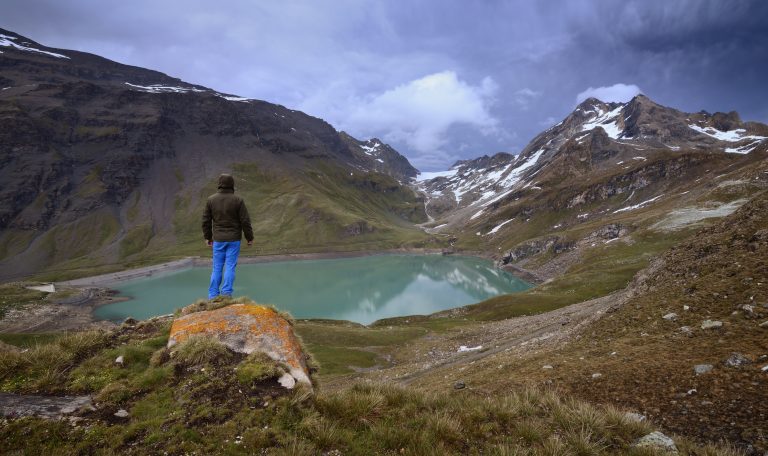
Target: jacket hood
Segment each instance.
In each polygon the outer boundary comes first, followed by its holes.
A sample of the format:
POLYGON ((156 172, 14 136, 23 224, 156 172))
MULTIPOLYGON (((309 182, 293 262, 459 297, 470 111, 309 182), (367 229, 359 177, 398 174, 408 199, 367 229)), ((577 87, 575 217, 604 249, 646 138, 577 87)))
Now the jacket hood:
POLYGON ((229 189, 234 190, 234 177, 228 174, 221 174, 218 179, 218 188, 221 189, 229 189))

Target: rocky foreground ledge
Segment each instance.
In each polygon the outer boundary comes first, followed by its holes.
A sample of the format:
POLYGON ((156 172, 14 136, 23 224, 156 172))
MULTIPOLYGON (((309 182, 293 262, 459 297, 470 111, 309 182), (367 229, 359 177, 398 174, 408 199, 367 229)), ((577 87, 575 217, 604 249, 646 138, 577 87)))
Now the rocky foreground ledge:
POLYGON ((310 373, 306 362, 309 358, 302 348, 301 344, 292 329, 292 320, 270 307, 245 303, 233 304, 211 310, 198 310, 217 306, 215 302, 203 302, 183 308, 181 316, 175 319, 172 325, 167 346, 170 349, 193 338, 206 337, 216 340, 234 352, 249 355, 255 353, 264 353, 276 362, 284 364, 289 370, 279 378, 280 384, 290 389, 297 381, 311 387, 310 373))

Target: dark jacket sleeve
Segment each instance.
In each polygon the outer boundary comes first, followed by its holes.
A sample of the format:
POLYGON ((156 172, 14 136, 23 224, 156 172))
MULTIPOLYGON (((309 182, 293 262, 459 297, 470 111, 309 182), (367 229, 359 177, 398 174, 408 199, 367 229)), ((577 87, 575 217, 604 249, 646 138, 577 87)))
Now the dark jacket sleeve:
POLYGON ((239 213, 240 223, 245 237, 247 242, 252 242, 254 238, 250 217, 246 206, 244 201, 242 201, 240 206, 239 213))
POLYGON ((208 240, 212 240, 213 236, 212 231, 212 212, 211 208, 210 201, 207 201, 204 212, 202 218, 202 228, 204 239, 208 240))

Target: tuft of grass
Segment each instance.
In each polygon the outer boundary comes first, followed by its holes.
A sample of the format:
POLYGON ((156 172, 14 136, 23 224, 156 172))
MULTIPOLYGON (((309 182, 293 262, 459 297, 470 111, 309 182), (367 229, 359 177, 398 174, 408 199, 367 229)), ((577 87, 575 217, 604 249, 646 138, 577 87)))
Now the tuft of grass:
POLYGON ((171 356, 175 362, 183 366, 189 367, 203 365, 221 365, 230 362, 235 354, 219 341, 211 337, 200 335, 195 335, 185 340, 172 349, 171 356))
POLYGON ((255 383, 279 377, 287 371, 286 369, 270 358, 266 354, 259 352, 254 352, 238 365, 236 376, 239 382, 245 386, 250 386, 255 383))
POLYGON ((107 337, 104 332, 79 332, 69 333, 57 338, 53 342, 35 345, 26 351, 21 353, 10 351, 0 352, 0 382, 2 382, 2 389, 22 392, 43 390, 60 391, 64 385, 67 371, 100 348, 106 343, 107 337))

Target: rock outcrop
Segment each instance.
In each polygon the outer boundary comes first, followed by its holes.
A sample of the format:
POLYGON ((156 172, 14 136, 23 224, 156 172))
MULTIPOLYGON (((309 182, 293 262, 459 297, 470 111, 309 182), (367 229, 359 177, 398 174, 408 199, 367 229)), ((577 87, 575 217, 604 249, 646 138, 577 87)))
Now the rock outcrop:
POLYGON ((248 354, 261 351, 274 360, 285 364, 289 369, 290 375, 298 382, 311 386, 305 354, 298 338, 294 333, 290 322, 272 308, 253 304, 234 304, 213 310, 190 313, 174 320, 171 329, 168 344, 169 349, 191 337, 199 335, 215 338, 234 352, 248 354))

